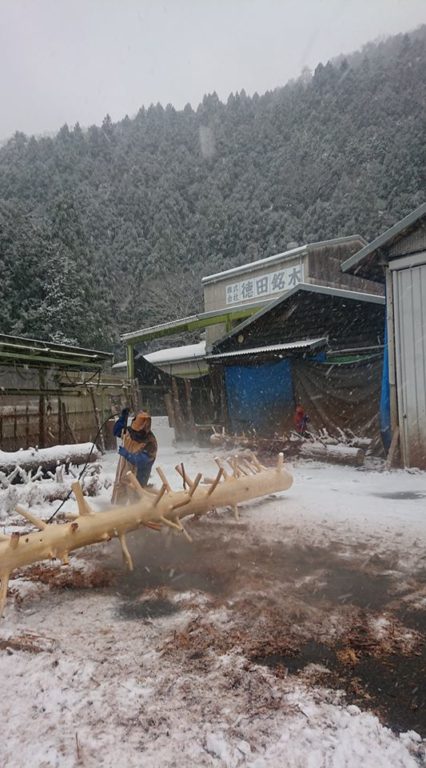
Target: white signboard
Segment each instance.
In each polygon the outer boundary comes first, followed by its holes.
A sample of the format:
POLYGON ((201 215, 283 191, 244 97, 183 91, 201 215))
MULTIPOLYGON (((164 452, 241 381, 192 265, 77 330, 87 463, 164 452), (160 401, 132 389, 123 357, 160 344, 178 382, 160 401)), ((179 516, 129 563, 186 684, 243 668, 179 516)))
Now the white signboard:
POLYGON ((280 270, 253 277, 231 284, 226 287, 226 304, 239 303, 251 299, 258 299, 270 294, 280 293, 289 290, 294 287, 299 283, 303 282, 304 276, 303 263, 291 266, 281 268, 280 270))

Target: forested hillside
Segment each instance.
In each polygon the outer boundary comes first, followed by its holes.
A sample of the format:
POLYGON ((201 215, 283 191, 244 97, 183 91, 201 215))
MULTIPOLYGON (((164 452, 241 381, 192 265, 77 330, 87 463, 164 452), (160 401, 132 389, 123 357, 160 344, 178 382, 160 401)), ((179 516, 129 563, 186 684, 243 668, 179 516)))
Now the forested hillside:
POLYGON ((114 124, 106 117, 101 127, 64 126, 54 138, 30 138, 18 133, 0 149, 0 274, 2 290, 1 332, 45 338, 68 339, 90 346, 111 347, 121 332, 189 313, 200 306, 200 276, 283 250, 291 240, 299 243, 355 233, 372 238, 426 199, 426 29, 366 46, 360 53, 333 61, 274 91, 249 97, 243 92, 230 96, 225 105, 213 93, 194 111, 189 105, 179 112, 170 106, 153 106, 114 124))

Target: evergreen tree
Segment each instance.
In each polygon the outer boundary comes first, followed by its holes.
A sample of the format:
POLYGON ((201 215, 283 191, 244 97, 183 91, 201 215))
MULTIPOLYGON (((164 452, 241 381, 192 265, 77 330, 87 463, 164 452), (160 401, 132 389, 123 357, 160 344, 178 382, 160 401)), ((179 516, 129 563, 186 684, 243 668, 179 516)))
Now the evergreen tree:
POLYGON ((306 242, 355 233, 372 238, 424 201, 426 184, 426 26, 414 32, 369 45, 360 52, 318 65, 313 74, 305 69, 299 79, 264 95, 231 94, 225 105, 215 93, 206 95, 195 112, 188 104, 182 111, 156 104, 114 124, 108 114, 100 127, 63 126, 55 138, 29 138, 18 132, 0 150, 0 282, 2 289, 1 332, 71 340, 89 346, 113 348, 122 332, 201 310, 201 276, 284 250, 289 242, 306 242))

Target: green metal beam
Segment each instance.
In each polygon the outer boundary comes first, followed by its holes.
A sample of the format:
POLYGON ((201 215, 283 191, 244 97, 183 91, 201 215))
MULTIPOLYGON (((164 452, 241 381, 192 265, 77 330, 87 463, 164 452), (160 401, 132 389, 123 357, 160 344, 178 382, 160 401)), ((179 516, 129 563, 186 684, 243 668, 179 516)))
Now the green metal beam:
POLYGON ((127 371, 127 375, 129 379, 134 380, 135 376, 134 353, 134 346, 132 342, 129 342, 126 347, 127 371))
POLYGON ((180 333, 193 331, 203 329, 209 326, 229 323, 235 320, 241 320, 249 317, 258 312, 261 307, 257 306, 255 307, 243 307, 236 311, 232 310, 226 311, 212 317, 199 317, 190 319, 186 322, 176 321, 175 325, 169 324, 164 328, 160 326, 151 330, 141 331, 140 335, 132 336, 131 341, 124 339, 126 345, 136 345, 137 343, 180 333))
MULTIPOLYGON (((69 398, 73 397, 80 398, 85 395, 84 388, 80 386, 78 389, 45 389, 41 390, 37 388, 2 388, 1 393, 2 396, 6 396, 37 397, 42 394, 48 397, 64 397, 69 398)), ((98 390, 100 394, 103 389, 116 389, 118 395, 122 390, 122 386, 118 383, 117 386, 110 385, 106 385, 106 387, 100 386, 98 390)))
POLYGON ((85 370, 88 369, 102 370, 102 364, 99 360, 97 361, 89 362, 84 359, 78 360, 68 360, 52 357, 46 355, 30 354, 15 353, 4 351, 0 351, 0 365, 3 361, 14 360, 18 362, 29 363, 36 365, 43 362, 47 368, 47 364, 57 367, 64 368, 72 367, 85 370))
POLYGON ((96 361, 110 359, 112 358, 112 354, 86 353, 82 350, 78 352, 71 350, 63 350, 55 348, 50 348, 48 345, 44 346, 38 346, 35 344, 20 344, 0 342, 0 354, 7 353, 9 348, 13 350, 20 350, 24 354, 36 355, 42 353, 63 356, 64 359, 73 358, 96 361))

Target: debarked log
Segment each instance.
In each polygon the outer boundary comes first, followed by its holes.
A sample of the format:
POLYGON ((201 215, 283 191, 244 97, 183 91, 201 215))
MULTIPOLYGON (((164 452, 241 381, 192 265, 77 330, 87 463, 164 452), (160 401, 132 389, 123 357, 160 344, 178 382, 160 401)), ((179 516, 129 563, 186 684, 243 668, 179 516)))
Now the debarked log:
POLYGON ((218 470, 217 476, 207 484, 201 484, 201 473, 191 480, 182 465, 178 465, 180 477, 184 474, 186 489, 181 491, 173 491, 160 467, 157 471, 162 481, 161 488, 154 490, 142 488, 132 473, 128 474, 129 483, 138 497, 137 501, 126 506, 117 506, 101 512, 94 512, 90 507, 79 483, 75 482, 72 486, 78 505, 78 515, 69 523, 47 523, 21 507, 17 507, 17 511, 38 530, 22 534, 0 535, 0 616, 3 611, 10 574, 16 569, 40 561, 59 558, 66 565, 71 551, 116 537, 120 540, 124 560, 129 569, 133 569, 132 559, 125 540, 126 533, 144 526, 158 530, 164 525, 184 534, 190 539, 182 523, 183 518, 190 515, 198 517, 213 509, 230 507, 238 519, 238 504, 269 494, 287 490, 293 483, 292 475, 283 467, 283 457, 280 453, 276 467, 268 469, 262 466, 254 455, 241 457, 237 456, 227 459, 228 464, 217 458, 218 470))
POLYGON ((330 445, 319 442, 311 442, 307 441, 300 444, 298 447, 299 454, 305 458, 309 458, 321 461, 321 460, 329 462, 360 466, 364 463, 365 456, 364 451, 359 448, 351 447, 344 445, 330 445))
POLYGON ((86 443, 54 446, 47 448, 33 448, 11 452, 0 451, 0 472, 7 474, 11 472, 18 466, 26 472, 35 471, 39 468, 43 470, 54 470, 57 465, 68 463, 75 465, 79 465, 89 462, 95 462, 101 458, 101 453, 91 442, 86 443))

